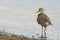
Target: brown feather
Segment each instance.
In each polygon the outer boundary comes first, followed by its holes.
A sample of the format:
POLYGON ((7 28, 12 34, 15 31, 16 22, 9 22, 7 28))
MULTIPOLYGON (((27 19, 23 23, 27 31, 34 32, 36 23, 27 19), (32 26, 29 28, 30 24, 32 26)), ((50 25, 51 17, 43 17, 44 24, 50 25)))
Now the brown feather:
POLYGON ((41 14, 38 14, 37 20, 38 24, 40 24, 42 26, 47 27, 48 24, 50 25, 52 24, 49 17, 45 14, 43 13, 39 13, 41 14), (47 24, 45 23, 49 23, 47 24))

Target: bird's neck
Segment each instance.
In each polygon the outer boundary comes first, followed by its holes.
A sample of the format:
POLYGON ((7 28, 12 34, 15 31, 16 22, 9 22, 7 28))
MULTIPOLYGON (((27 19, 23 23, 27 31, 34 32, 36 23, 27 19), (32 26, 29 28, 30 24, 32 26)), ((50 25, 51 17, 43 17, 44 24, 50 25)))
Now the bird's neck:
POLYGON ((40 13, 44 13, 44 11, 40 11, 40 13))
POLYGON ((45 13, 41 13, 39 14, 43 14, 45 13))

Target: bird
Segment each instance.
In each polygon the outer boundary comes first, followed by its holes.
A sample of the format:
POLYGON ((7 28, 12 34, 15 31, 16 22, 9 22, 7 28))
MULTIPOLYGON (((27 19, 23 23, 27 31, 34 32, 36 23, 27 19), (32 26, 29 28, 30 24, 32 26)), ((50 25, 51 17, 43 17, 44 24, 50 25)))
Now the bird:
POLYGON ((41 38, 43 38, 43 36, 46 38, 46 29, 48 25, 52 25, 50 18, 44 13, 44 8, 38 8, 40 9, 36 12, 38 13, 39 12, 37 19, 37 22, 40 26, 41 24, 42 29, 42 33, 41 38), (43 34, 44 34, 45 35, 43 35, 43 34))

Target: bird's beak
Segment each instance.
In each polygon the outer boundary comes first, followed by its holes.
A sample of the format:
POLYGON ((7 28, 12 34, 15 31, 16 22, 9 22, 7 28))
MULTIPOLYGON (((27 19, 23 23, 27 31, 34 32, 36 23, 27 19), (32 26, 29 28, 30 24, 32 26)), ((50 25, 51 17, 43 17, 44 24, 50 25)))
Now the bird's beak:
POLYGON ((38 13, 40 11, 35 12, 38 13))

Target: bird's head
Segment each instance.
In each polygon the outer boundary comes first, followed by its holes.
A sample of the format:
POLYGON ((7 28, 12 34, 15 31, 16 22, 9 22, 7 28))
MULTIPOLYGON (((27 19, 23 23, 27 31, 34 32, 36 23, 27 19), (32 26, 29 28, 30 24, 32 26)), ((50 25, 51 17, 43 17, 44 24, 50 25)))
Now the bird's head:
POLYGON ((42 8, 38 8, 40 9, 36 12, 39 13, 37 12, 41 13, 44 13, 44 9, 42 8))

